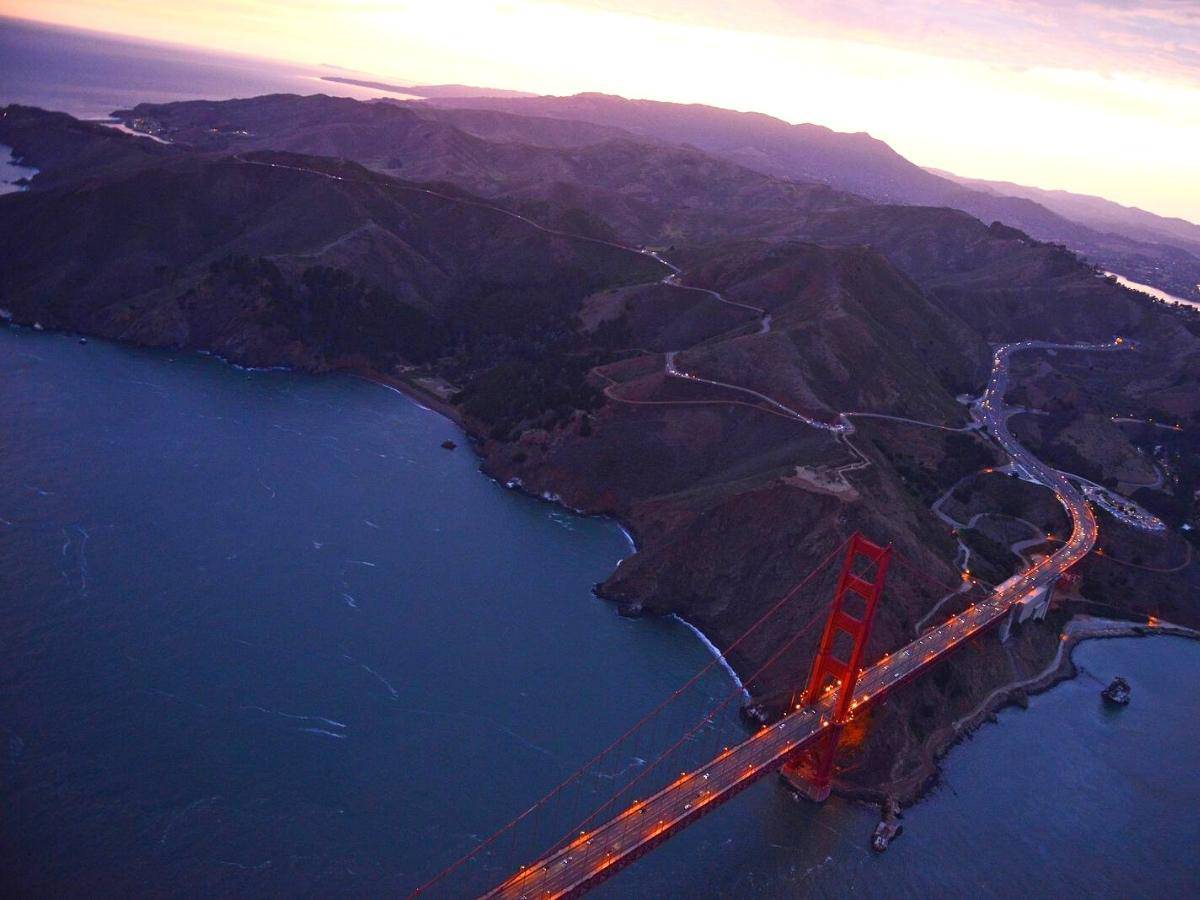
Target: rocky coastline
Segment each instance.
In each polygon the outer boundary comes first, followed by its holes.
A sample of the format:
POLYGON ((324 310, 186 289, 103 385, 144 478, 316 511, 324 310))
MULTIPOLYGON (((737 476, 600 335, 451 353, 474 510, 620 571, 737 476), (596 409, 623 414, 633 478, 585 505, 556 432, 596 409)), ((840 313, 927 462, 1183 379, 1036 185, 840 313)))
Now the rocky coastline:
POLYGON ((1011 706, 1027 709, 1031 697, 1047 692, 1059 684, 1079 676, 1079 671, 1072 658, 1076 647, 1088 640, 1174 636, 1200 641, 1200 631, 1169 623, 1154 623, 1101 619, 1086 615, 1077 615, 1069 620, 1062 633, 1062 650, 1047 668, 1030 679, 1024 679, 996 689, 974 713, 939 730, 928 741, 917 773, 902 780, 882 784, 876 789, 864 789, 835 780, 834 793, 847 799, 876 804, 891 798, 906 807, 914 805, 937 788, 940 782, 942 762, 958 744, 973 737, 983 725, 996 722, 999 711, 1011 706))

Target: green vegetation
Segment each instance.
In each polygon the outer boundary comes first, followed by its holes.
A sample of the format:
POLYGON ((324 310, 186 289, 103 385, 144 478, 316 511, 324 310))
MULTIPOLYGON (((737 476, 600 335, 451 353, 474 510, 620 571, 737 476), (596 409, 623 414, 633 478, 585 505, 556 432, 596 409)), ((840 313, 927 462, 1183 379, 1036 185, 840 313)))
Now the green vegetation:
MULTIPOLYGON (((932 504, 949 485, 981 469, 994 464, 995 458, 993 451, 982 441, 974 435, 963 433, 953 433, 945 438, 941 463, 935 468, 885 442, 879 441, 873 443, 893 466, 908 488, 927 505, 932 504)), ((963 485, 967 492, 963 500, 970 497, 970 485, 963 485)))
POLYGON ((601 406, 602 392, 586 382, 588 371, 601 360, 591 355, 571 355, 547 351, 530 353, 522 358, 509 360, 488 370, 476 378, 454 399, 468 415, 490 425, 490 437, 507 440, 526 427, 552 428, 570 419, 576 409, 591 410, 601 406))
POLYGON ((266 300, 272 311, 272 317, 290 336, 329 358, 360 355, 383 362, 399 361, 426 362, 438 357, 446 345, 448 334, 427 312, 397 300, 391 293, 343 269, 327 266, 308 266, 296 280, 269 258, 231 255, 210 263, 206 285, 213 290, 231 289, 266 300))
POLYGON ((1003 581, 1016 569, 1020 562, 1006 545, 989 537, 977 529, 967 529, 960 534, 962 540, 972 551, 972 570, 985 576, 995 583, 1003 581), (978 564, 981 559, 985 565, 978 564))
POLYGON ((342 269, 319 266, 306 269, 301 279, 306 295, 303 302, 292 307, 292 327, 306 343, 324 350, 331 355, 360 352, 373 359, 401 359, 422 362, 435 358, 445 346, 448 334, 427 312, 401 302, 388 292, 342 269))

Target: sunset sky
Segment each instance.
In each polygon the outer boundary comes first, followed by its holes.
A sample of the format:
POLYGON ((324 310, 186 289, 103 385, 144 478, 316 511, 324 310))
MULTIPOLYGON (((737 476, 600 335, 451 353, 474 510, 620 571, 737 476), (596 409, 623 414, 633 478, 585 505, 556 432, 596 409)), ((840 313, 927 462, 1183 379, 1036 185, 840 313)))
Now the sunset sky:
POLYGON ((332 64, 408 81, 466 83, 558 94, 591 91, 756 110, 797 122, 814 122, 845 131, 869 131, 915 162, 968 175, 1096 194, 1131 205, 1200 222, 1200 4, 1184 0, 988 0, 892 2, 799 0, 543 0, 392 2, 373 0, 213 0, 0 0, 0 10, 8 15, 302 62, 332 64))

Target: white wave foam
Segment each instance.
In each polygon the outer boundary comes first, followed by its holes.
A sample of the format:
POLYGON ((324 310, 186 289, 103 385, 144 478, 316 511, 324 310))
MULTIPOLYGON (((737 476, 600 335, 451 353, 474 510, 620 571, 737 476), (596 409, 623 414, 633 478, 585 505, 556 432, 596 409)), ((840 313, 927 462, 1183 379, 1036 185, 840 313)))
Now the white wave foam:
POLYGON ((636 553, 638 549, 636 541, 631 533, 624 525, 617 521, 617 526, 625 537, 629 545, 632 552, 636 553))
POLYGON ((338 739, 345 739, 346 735, 317 728, 302 728, 297 730, 302 732, 316 734, 338 739))
POLYGON ((376 678, 382 684, 387 688, 393 699, 398 699, 399 694, 392 684, 385 678, 377 672, 365 664, 359 663, 360 667, 376 678))
POLYGON ((345 729, 347 726, 343 723, 320 716, 311 716, 285 713, 281 711, 262 707, 257 705, 244 705, 238 708, 245 710, 252 710, 293 720, 319 722, 333 727, 345 729))
POLYGON ((750 700, 750 695, 738 675, 720 651, 708 638, 702 631, 678 614, 672 614, 671 617, 681 623, 694 633, 714 657, 729 676, 736 686, 743 694, 746 700, 750 700))
POLYGON ((427 412, 436 412, 426 406, 416 399, 398 388, 388 384, 368 378, 366 380, 384 389, 399 395, 420 409, 427 412))

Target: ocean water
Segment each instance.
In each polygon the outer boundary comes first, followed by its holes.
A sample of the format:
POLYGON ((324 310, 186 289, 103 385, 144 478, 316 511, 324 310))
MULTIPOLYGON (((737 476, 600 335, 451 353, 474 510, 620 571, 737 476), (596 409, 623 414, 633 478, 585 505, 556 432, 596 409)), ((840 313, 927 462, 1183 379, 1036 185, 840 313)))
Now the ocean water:
MULTIPOLYGON (((385 388, 354 378, 242 371, 209 357, 157 353, 0 327, 0 459, 0 760, 0 832, 4 880, 26 893, 165 893, 380 894, 407 890, 536 799, 712 658, 682 622, 624 620, 590 591, 631 549, 620 526, 519 495, 482 476, 469 446, 448 453, 440 443, 466 440, 452 423, 385 388)), ((708 685, 717 697, 733 686, 718 668, 708 685)))
MULTIPOLYGON (((1152 286, 1133 281, 1115 273, 1105 271, 1105 274, 1114 277, 1121 285, 1148 295, 1159 301, 1171 304, 1180 304, 1200 310, 1200 301, 1184 299, 1152 286)), ((1196 288, 1200 291, 1200 284, 1196 288)))
POLYGON ((198 99, 226 99, 274 93, 321 94, 368 99, 395 94, 320 80, 322 75, 355 74, 331 67, 308 66, 212 52, 0 17, 0 104, 17 103, 66 112, 83 119, 105 119, 117 108, 128 108, 140 102, 163 102, 198 99))
MULTIPOLYGON (((519 495, 482 476, 468 446, 448 453, 440 442, 465 439, 451 423, 386 389, 352 378, 238 370, 212 358, 141 350, 25 330, 0 329, 0 455, 0 636, 0 842, 9 893, 78 896, 125 894, 367 896, 405 892, 538 797, 709 660, 708 651, 680 621, 623 620, 589 591, 630 549, 619 527, 519 495)), ((1034 698, 1028 711, 1010 711, 950 754, 943 786, 906 815, 906 833, 881 857, 867 847, 876 811, 836 800, 814 809, 766 779, 600 888, 608 897, 901 896, 1196 896, 1200 791, 1194 749, 1200 736, 1200 644, 1166 638, 1085 643, 1075 657, 1092 674, 1034 698), (1098 685, 1118 672, 1132 681, 1134 703, 1118 713, 1103 708, 1098 685)), ((731 689, 729 677, 716 668, 706 688, 714 698, 731 689)))
POLYGON ((0 195, 17 192, 25 188, 19 182, 30 179, 37 174, 37 169, 29 166, 22 165, 18 162, 12 149, 6 145, 0 144, 0 195))

